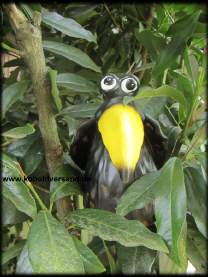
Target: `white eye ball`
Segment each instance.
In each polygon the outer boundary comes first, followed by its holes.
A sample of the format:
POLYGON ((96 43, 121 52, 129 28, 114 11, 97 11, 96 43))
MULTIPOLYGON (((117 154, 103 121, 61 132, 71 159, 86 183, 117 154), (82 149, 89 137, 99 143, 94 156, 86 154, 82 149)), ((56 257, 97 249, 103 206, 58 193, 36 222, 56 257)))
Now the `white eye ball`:
POLYGON ((108 75, 110 76, 105 76, 101 81, 101 89, 105 91, 108 91, 112 89, 116 86, 116 79, 112 76, 108 75))
POLYGON ((135 91, 138 89, 138 84, 136 80, 132 78, 128 78, 124 79, 121 83, 121 88, 123 92, 127 93, 135 91))

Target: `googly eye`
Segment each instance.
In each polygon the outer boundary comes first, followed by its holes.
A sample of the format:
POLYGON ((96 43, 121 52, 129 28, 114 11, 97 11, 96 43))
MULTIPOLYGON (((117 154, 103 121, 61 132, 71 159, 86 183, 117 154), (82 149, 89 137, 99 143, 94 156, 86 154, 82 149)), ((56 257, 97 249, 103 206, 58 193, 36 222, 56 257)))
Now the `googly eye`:
POLYGON ((138 89, 138 85, 137 81, 133 78, 129 77, 130 78, 127 78, 123 80, 122 80, 121 84, 121 88, 123 92, 128 93, 135 91, 138 89))
POLYGON ((105 91, 108 91, 113 89, 116 85, 116 81, 115 77, 114 77, 110 75, 106 76, 101 80, 101 89, 105 91))

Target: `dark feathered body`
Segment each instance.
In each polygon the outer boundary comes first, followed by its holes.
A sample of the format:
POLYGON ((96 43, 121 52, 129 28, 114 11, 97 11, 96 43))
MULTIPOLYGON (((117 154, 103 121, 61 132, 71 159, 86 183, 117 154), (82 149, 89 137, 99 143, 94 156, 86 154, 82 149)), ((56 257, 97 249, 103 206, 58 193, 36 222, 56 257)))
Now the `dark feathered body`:
MULTIPOLYGON (((115 211, 116 206, 119 199, 130 183, 148 173, 157 170, 164 162, 165 156, 164 139, 156 122, 152 120, 144 115, 140 114, 144 125, 144 140, 136 166, 134 170, 130 171, 125 168, 117 168, 110 158, 109 152, 103 142, 103 137, 98 128, 98 124, 101 117, 106 110, 119 103, 123 104, 123 97, 115 97, 115 98, 105 101, 97 111, 94 118, 84 123, 79 129, 75 138, 74 142, 71 147, 71 155, 75 162, 84 170, 87 181, 83 187, 86 197, 86 206, 98 208, 113 211, 115 211)), ((129 218, 139 217, 144 222, 151 222, 153 214, 152 211, 152 204, 147 207, 139 211, 134 212, 129 215, 129 218)), ((112 133, 112 140, 115 139, 112 133)), ((133 104, 131 106, 136 109, 133 104)))

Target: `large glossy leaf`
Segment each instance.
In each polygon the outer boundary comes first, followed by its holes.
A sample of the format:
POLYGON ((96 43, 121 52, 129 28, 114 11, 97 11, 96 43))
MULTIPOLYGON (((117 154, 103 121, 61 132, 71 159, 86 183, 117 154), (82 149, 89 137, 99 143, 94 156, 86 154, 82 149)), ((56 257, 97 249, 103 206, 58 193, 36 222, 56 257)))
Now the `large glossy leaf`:
POLYGON ((68 107, 62 110, 59 114, 62 115, 66 114, 69 115, 74 118, 89 118, 93 117, 96 111, 100 105, 101 104, 95 103, 86 103, 88 104, 83 104, 71 105, 68 107))
POLYGON ((19 127, 14 128, 7 131, 2 134, 3 136, 7 137, 14 138, 18 139, 23 138, 35 132, 35 130, 32 124, 28 123, 25 126, 19 127))
POLYGON ((156 89, 154 89, 149 87, 145 87, 142 89, 140 91, 138 95, 131 99, 128 99, 127 102, 134 101, 132 100, 137 100, 149 97, 160 97, 162 96, 169 97, 180 103, 184 110, 185 113, 187 109, 186 104, 186 100, 182 92, 168 85, 164 85, 156 89))
POLYGON ((84 244, 74 236, 73 235, 73 239, 76 247, 79 253, 83 263, 85 271, 85 273, 89 274, 93 274, 100 273, 105 271, 105 267, 103 265, 96 256, 91 249, 84 244))
POLYGON ((144 30, 140 32, 139 33, 139 29, 136 29, 135 32, 135 36, 136 38, 148 51, 154 60, 160 55, 162 49, 165 48, 166 44, 166 42, 164 38, 156 35, 150 30, 144 30))
POLYGON ((187 202, 189 211, 191 212, 193 217, 200 232, 206 237, 207 237, 207 227, 206 220, 207 208, 206 195, 207 187, 205 179, 204 180, 203 176, 199 166, 198 168, 192 167, 186 167, 184 173, 185 171, 185 181, 188 199, 187 202))
POLYGON ((155 77, 161 74, 166 68, 170 67, 173 62, 175 62, 175 61, 177 57, 181 52, 184 47, 187 40, 193 33, 194 32, 197 25, 199 15, 199 11, 196 12, 178 21, 173 25, 171 25, 171 28, 175 30, 172 35, 172 39, 169 43, 162 51, 157 61, 153 70, 153 73, 154 77, 155 77))
POLYGON ((18 259, 17 264, 16 273, 19 274, 29 274, 33 273, 33 269, 31 263, 29 259, 28 247, 28 243, 26 242, 22 250, 18 259))
POLYGON ((11 260, 12 259, 18 256, 22 249, 25 243, 25 241, 23 240, 16 243, 16 244, 8 248, 4 251, 3 250, 2 260, 2 264, 4 264, 11 260))
POLYGON ((159 255, 159 273, 162 274, 178 274, 183 273, 185 274, 187 270, 187 267, 181 267, 174 262, 169 256, 165 254, 160 252, 159 255))
POLYGON ((171 72, 172 77, 173 76, 176 83, 176 85, 177 89, 181 91, 183 94, 186 100, 186 104, 189 110, 190 106, 191 107, 193 100, 193 89, 191 80, 184 74, 179 71, 175 70, 171 72))
POLYGON ((72 90, 77 92, 84 93, 84 92, 92 94, 97 92, 98 90, 97 86, 94 83, 79 75, 71 73, 61 73, 63 74, 59 74, 57 78, 57 85, 60 87, 69 88, 67 89, 72 90))
POLYGON ((54 175, 54 178, 50 185, 50 201, 53 202, 63 197, 70 195, 78 195, 82 194, 82 189, 81 191, 79 180, 81 181, 82 180, 80 174, 74 170, 71 166, 67 165, 64 165, 57 170, 54 175))
POLYGON ((156 257, 157 252, 155 251, 142 246, 132 247, 125 247, 121 245, 117 244, 117 254, 118 258, 119 268, 121 268, 121 272, 124 274, 128 274, 147 273, 151 273, 151 269, 154 261, 156 257))
POLYGON ((39 132, 36 131, 35 133, 24 138, 16 140, 12 143, 9 145, 8 150, 11 154, 19 158, 21 158, 22 164, 23 162, 23 167, 26 174, 29 175, 34 172, 39 165, 40 163, 43 159, 44 153, 43 149, 42 140, 40 136, 40 132, 38 131, 39 132))
POLYGON ((128 189, 124 192, 122 196, 119 200, 117 205, 116 212, 121 215, 125 215, 134 210, 142 208, 154 199, 155 189, 155 184, 160 173, 156 171, 148 174, 140 178, 130 185, 128 189))
POLYGON ((27 215, 26 214, 21 212, 18 210, 17 209, 13 203, 4 197, 2 197, 2 222, 3 226, 6 225, 12 225, 23 222, 24 221, 28 219, 29 219, 27 215))
POLYGON ((138 110, 138 111, 142 111, 145 114, 156 119, 157 119, 160 114, 165 110, 165 106, 167 103, 168 98, 166 97, 147 97, 149 98, 139 99, 134 102, 138 110))
POLYGON ((10 153, 15 156, 18 157, 22 158, 27 152, 33 144, 37 143, 39 137, 40 137, 38 133, 36 131, 35 133, 26 137, 15 141, 9 145, 8 149, 9 153, 10 153))
POLYGON ((5 89, 3 90, 2 99, 2 116, 4 119, 5 114, 16 101, 20 99, 27 90, 29 83, 28 81, 19 81, 9 86, 5 89))
POLYGON ((207 241, 201 234, 198 230, 191 216, 188 216, 187 220, 188 224, 187 244, 187 252, 188 258, 194 266, 196 269, 198 273, 205 273, 207 269, 207 241))
POLYGON ((197 61, 197 60, 194 55, 191 55, 187 47, 184 52, 184 61, 186 68, 187 72, 189 76, 192 81, 192 83, 195 87, 195 83, 197 82, 197 79, 199 75, 199 65, 197 61))
POLYGON ((167 248, 164 242, 159 235, 153 233, 146 228, 143 224, 138 221, 134 220, 128 220, 121 216, 104 210, 85 208, 87 209, 77 210, 73 212, 68 216, 68 220, 77 226, 83 228, 87 230, 94 235, 99 237, 105 240, 112 241, 116 241, 125 246, 137 246, 142 245, 147 247, 151 249, 155 249, 161 251, 167 252, 167 248))
POLYGON ((54 28, 71 37, 86 39, 87 41, 91 42, 91 41, 96 43, 96 37, 89 31, 84 28, 77 22, 71 18, 66 18, 55 12, 50 12, 47 10, 43 8, 42 9, 42 21, 46 24, 54 28))
POLYGON ((36 142, 31 145, 26 153, 23 158, 23 164, 24 170, 27 175, 29 175, 35 171, 38 167, 44 158, 44 151, 43 146, 40 140, 37 140, 36 142))
POLYGON ((12 160, 9 156, 5 155, 3 155, 3 193, 4 197, 11 201, 15 206, 17 209, 25 213, 31 217, 35 217, 37 210, 35 201, 26 185, 25 184, 23 180, 24 176, 23 177, 19 170, 20 166, 16 161, 12 160))
POLYGON ((82 66, 86 68, 88 68, 96 72, 100 72, 100 69, 93 61, 88 55, 79 49, 68 45, 66 44, 53 41, 43 41, 43 48, 48 51, 58 55, 60 55, 82 66))
POLYGON ((156 184, 157 196, 155 200, 155 211, 156 219, 157 231, 166 241, 170 249, 170 256, 175 263, 182 267, 186 267, 187 263, 186 258, 186 247, 185 243, 186 237, 186 195, 185 188, 183 171, 181 161, 177 158, 170 158, 166 163, 161 170, 156 184))
POLYGON ((79 274, 84 273, 84 267, 82 261, 75 245, 73 239, 61 223, 58 222, 49 212, 45 211, 40 211, 35 219, 32 224, 28 239, 28 246, 29 258, 33 269, 35 273, 65 273, 72 274, 74 273, 79 274))

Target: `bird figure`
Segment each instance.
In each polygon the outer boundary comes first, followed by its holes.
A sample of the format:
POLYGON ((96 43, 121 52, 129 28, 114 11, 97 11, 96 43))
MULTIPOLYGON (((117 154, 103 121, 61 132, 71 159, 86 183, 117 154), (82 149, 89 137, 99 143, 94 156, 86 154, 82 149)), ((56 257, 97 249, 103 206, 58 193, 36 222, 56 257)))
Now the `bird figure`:
MULTIPOLYGON (((128 104, 124 104, 124 96, 135 97, 139 91, 140 83, 139 79, 133 74, 126 75, 122 78, 118 78, 115 74, 109 74, 103 77, 100 83, 100 91, 103 96, 104 102, 97 110, 94 117, 81 124, 77 132, 74 140, 70 148, 70 155, 77 165, 85 172, 86 182, 83 183, 83 190, 85 193, 85 207, 97 208, 115 212, 118 201, 124 192, 130 184, 142 176, 158 169, 164 164, 166 151, 166 139, 162 133, 157 122, 143 113, 142 111, 138 111, 133 101, 128 104)), ((151 203, 142 209, 129 213, 126 218, 133 219, 137 218, 148 227, 152 226, 154 221, 153 204, 151 203)))

